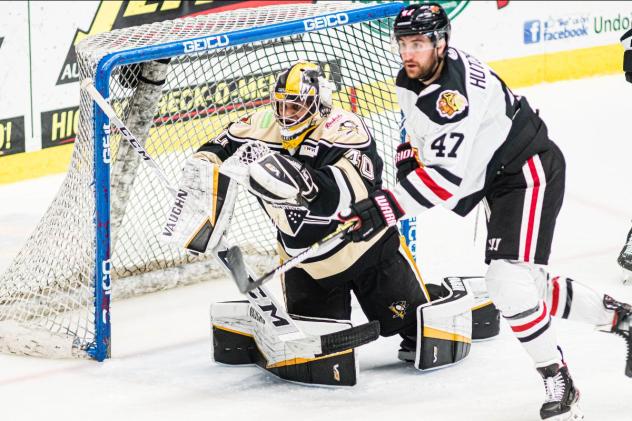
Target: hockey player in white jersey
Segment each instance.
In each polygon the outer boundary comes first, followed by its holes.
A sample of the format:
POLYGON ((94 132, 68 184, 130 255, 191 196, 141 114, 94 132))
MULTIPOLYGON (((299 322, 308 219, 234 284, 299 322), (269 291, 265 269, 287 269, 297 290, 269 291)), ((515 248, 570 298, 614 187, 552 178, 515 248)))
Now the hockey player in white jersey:
MULTIPOLYGON (((627 239, 621 251, 617 261, 623 270, 623 279, 624 283, 628 283, 632 282, 632 227, 627 235, 627 239)), ((624 52, 623 69, 625 73, 626 80, 632 84, 632 29, 630 29, 621 37, 621 41, 624 48, 624 52)))
POLYGON ((627 284, 632 282, 632 227, 627 235, 627 239, 618 257, 617 261, 622 268, 623 274, 623 283, 627 284))
POLYGON ((482 200, 488 210, 486 260, 489 266, 485 279, 492 299, 533 361, 545 384, 546 399, 540 410, 541 418, 549 420, 582 419, 577 402, 580 396, 563 358, 551 320, 551 316, 589 323, 624 337, 628 347, 626 374, 632 377, 630 326, 632 307, 596 292, 566 277, 550 274, 546 271, 557 216, 562 204, 565 180, 565 163, 562 151, 549 139, 545 124, 524 97, 516 96, 490 68, 469 54, 448 46, 451 26, 445 11, 437 4, 416 4, 405 7, 395 19, 393 40, 404 65, 396 80, 396 93, 404 116, 408 142, 399 145, 396 158, 398 184, 381 200, 363 200, 341 213, 340 219, 360 221, 351 237, 357 241, 367 239, 382 226, 394 224, 395 220, 404 216, 414 216, 436 205, 441 205, 464 217, 482 200))

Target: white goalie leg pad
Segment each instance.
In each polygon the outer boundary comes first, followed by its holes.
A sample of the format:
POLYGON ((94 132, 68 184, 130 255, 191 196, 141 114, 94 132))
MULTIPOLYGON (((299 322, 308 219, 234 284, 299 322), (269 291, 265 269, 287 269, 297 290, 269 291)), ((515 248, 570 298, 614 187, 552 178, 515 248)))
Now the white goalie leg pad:
POLYGON ((444 279, 444 285, 450 292, 448 296, 417 307, 417 335, 415 363, 415 367, 420 370, 428 370, 440 368, 454 364, 463 359, 468 355, 470 349, 472 337, 472 309, 474 305, 474 298, 467 284, 457 277, 452 277, 444 279))
POLYGON ((269 366, 276 366, 289 360, 317 358, 322 352, 320 340, 321 335, 342 331, 353 326, 350 322, 330 319, 307 318, 294 316, 293 319, 304 334, 303 338, 284 340, 283 335, 279 335, 278 330, 266 323, 265 316, 260 314, 258 310, 247 301, 237 301, 235 302, 222 302, 213 304, 211 308, 211 322, 213 327, 231 331, 236 331, 253 338, 266 361, 269 366))
POLYGON ((302 339, 284 340, 259 312, 256 308, 247 301, 214 303, 211 308, 211 319, 214 349, 213 354, 215 361, 231 365, 254 364, 285 380, 313 385, 344 386, 352 386, 357 382, 358 368, 355 350, 350 349, 330 354, 323 354, 321 348, 321 336, 345 330, 353 325, 348 321, 299 317, 292 317, 298 327, 306 334, 302 339))
POLYGON ((498 335, 500 330, 500 312, 494 304, 487 289, 486 281, 484 277, 460 277, 468 286, 472 293, 474 301, 474 306, 472 309, 472 341, 489 339, 498 335))
POLYGON ((176 196, 169 210, 161 235, 164 242, 174 244, 194 253, 203 253, 207 250, 215 247, 227 229, 232 216, 237 193, 237 185, 229 178, 220 174, 217 163, 194 156, 186 161, 181 182, 176 196))

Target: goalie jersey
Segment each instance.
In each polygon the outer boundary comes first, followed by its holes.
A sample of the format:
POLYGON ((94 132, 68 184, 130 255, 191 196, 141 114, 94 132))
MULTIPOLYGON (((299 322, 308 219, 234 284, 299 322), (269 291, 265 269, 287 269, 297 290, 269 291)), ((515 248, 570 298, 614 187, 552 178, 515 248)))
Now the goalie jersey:
MULTIPOLYGON (((254 140, 262 142, 272 150, 281 154, 289 155, 305 163, 319 188, 319 195, 306 206, 283 204, 273 204, 257 199, 276 227, 279 252, 283 261, 298 254, 336 229, 339 224, 336 215, 351 204, 368 197, 368 193, 381 188, 383 163, 377 152, 374 140, 362 119, 353 113, 334 107, 330 114, 320 120, 309 132, 297 149, 289 151, 283 148, 280 128, 271 109, 262 110, 231 124, 219 136, 203 145, 199 150, 215 153, 223 162, 245 143, 254 140)), ((315 279, 340 280, 352 278, 370 263, 397 253, 400 244, 397 228, 391 227, 378 234, 371 241, 356 243, 341 241, 329 247, 321 247, 315 256, 305 261, 299 266, 315 279)))
POLYGON ((442 71, 438 79, 428 86, 423 85, 420 81, 408 78, 403 68, 396 78, 396 92, 403 115, 407 141, 419 151, 420 167, 399 180, 394 192, 406 215, 415 215, 436 205, 441 205, 462 216, 470 212, 489 190, 496 174, 519 172, 526 159, 551 147, 544 123, 531 108, 525 98, 514 95, 500 78, 486 65, 467 53, 448 47, 442 71))

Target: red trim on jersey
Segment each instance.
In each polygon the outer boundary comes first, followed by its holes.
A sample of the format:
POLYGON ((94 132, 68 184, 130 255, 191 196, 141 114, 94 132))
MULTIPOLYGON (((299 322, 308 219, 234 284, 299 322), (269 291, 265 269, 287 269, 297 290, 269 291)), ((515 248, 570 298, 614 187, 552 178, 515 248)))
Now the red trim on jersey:
POLYGON ((552 293, 552 304, 550 315, 555 316, 557 312, 557 310, 559 303, 559 284, 558 282, 559 276, 557 276, 552 279, 553 290, 552 293))
POLYGON ((546 303, 543 303, 543 310, 539 317, 534 320, 530 322, 526 323, 522 325, 512 326, 511 327, 514 332, 522 332, 529 329, 534 326, 538 324, 540 322, 547 316, 547 312, 546 303))
POLYGON ((418 167, 415 171, 416 173, 422 181, 436 196, 445 201, 452 197, 452 194, 437 184, 428 174, 422 167, 418 167))
POLYGON ((530 251, 533 234, 534 223, 538 199, 539 189, 540 185, 540 181, 535 166, 533 158, 530 158, 527 162, 532 177, 534 181, 529 213, 527 233, 526 232, 525 250, 524 261, 528 263, 530 256, 530 251))

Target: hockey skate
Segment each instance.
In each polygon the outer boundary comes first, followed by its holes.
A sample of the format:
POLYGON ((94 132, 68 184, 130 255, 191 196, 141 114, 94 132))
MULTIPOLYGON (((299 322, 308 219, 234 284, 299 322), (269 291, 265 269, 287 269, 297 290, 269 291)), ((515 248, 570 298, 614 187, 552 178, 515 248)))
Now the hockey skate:
POLYGON ((623 283, 626 284, 632 283, 632 228, 628 234, 626 242, 617 260, 623 271, 623 283))
POLYGON ((631 324, 632 318, 632 306, 628 304, 619 302, 607 295, 604 295, 604 306, 608 309, 614 310, 615 314, 611 328, 611 332, 622 337, 626 342, 627 349, 626 356, 626 364, 625 373, 627 377, 632 377, 632 328, 631 324))
POLYGON ((578 401, 580 396, 579 390, 574 385, 572 379, 569 374, 566 365, 560 366, 557 363, 537 369, 544 381, 546 395, 546 399, 540 410, 540 415, 543 420, 552 421, 569 421, 582 420, 584 417, 578 405, 578 401))

